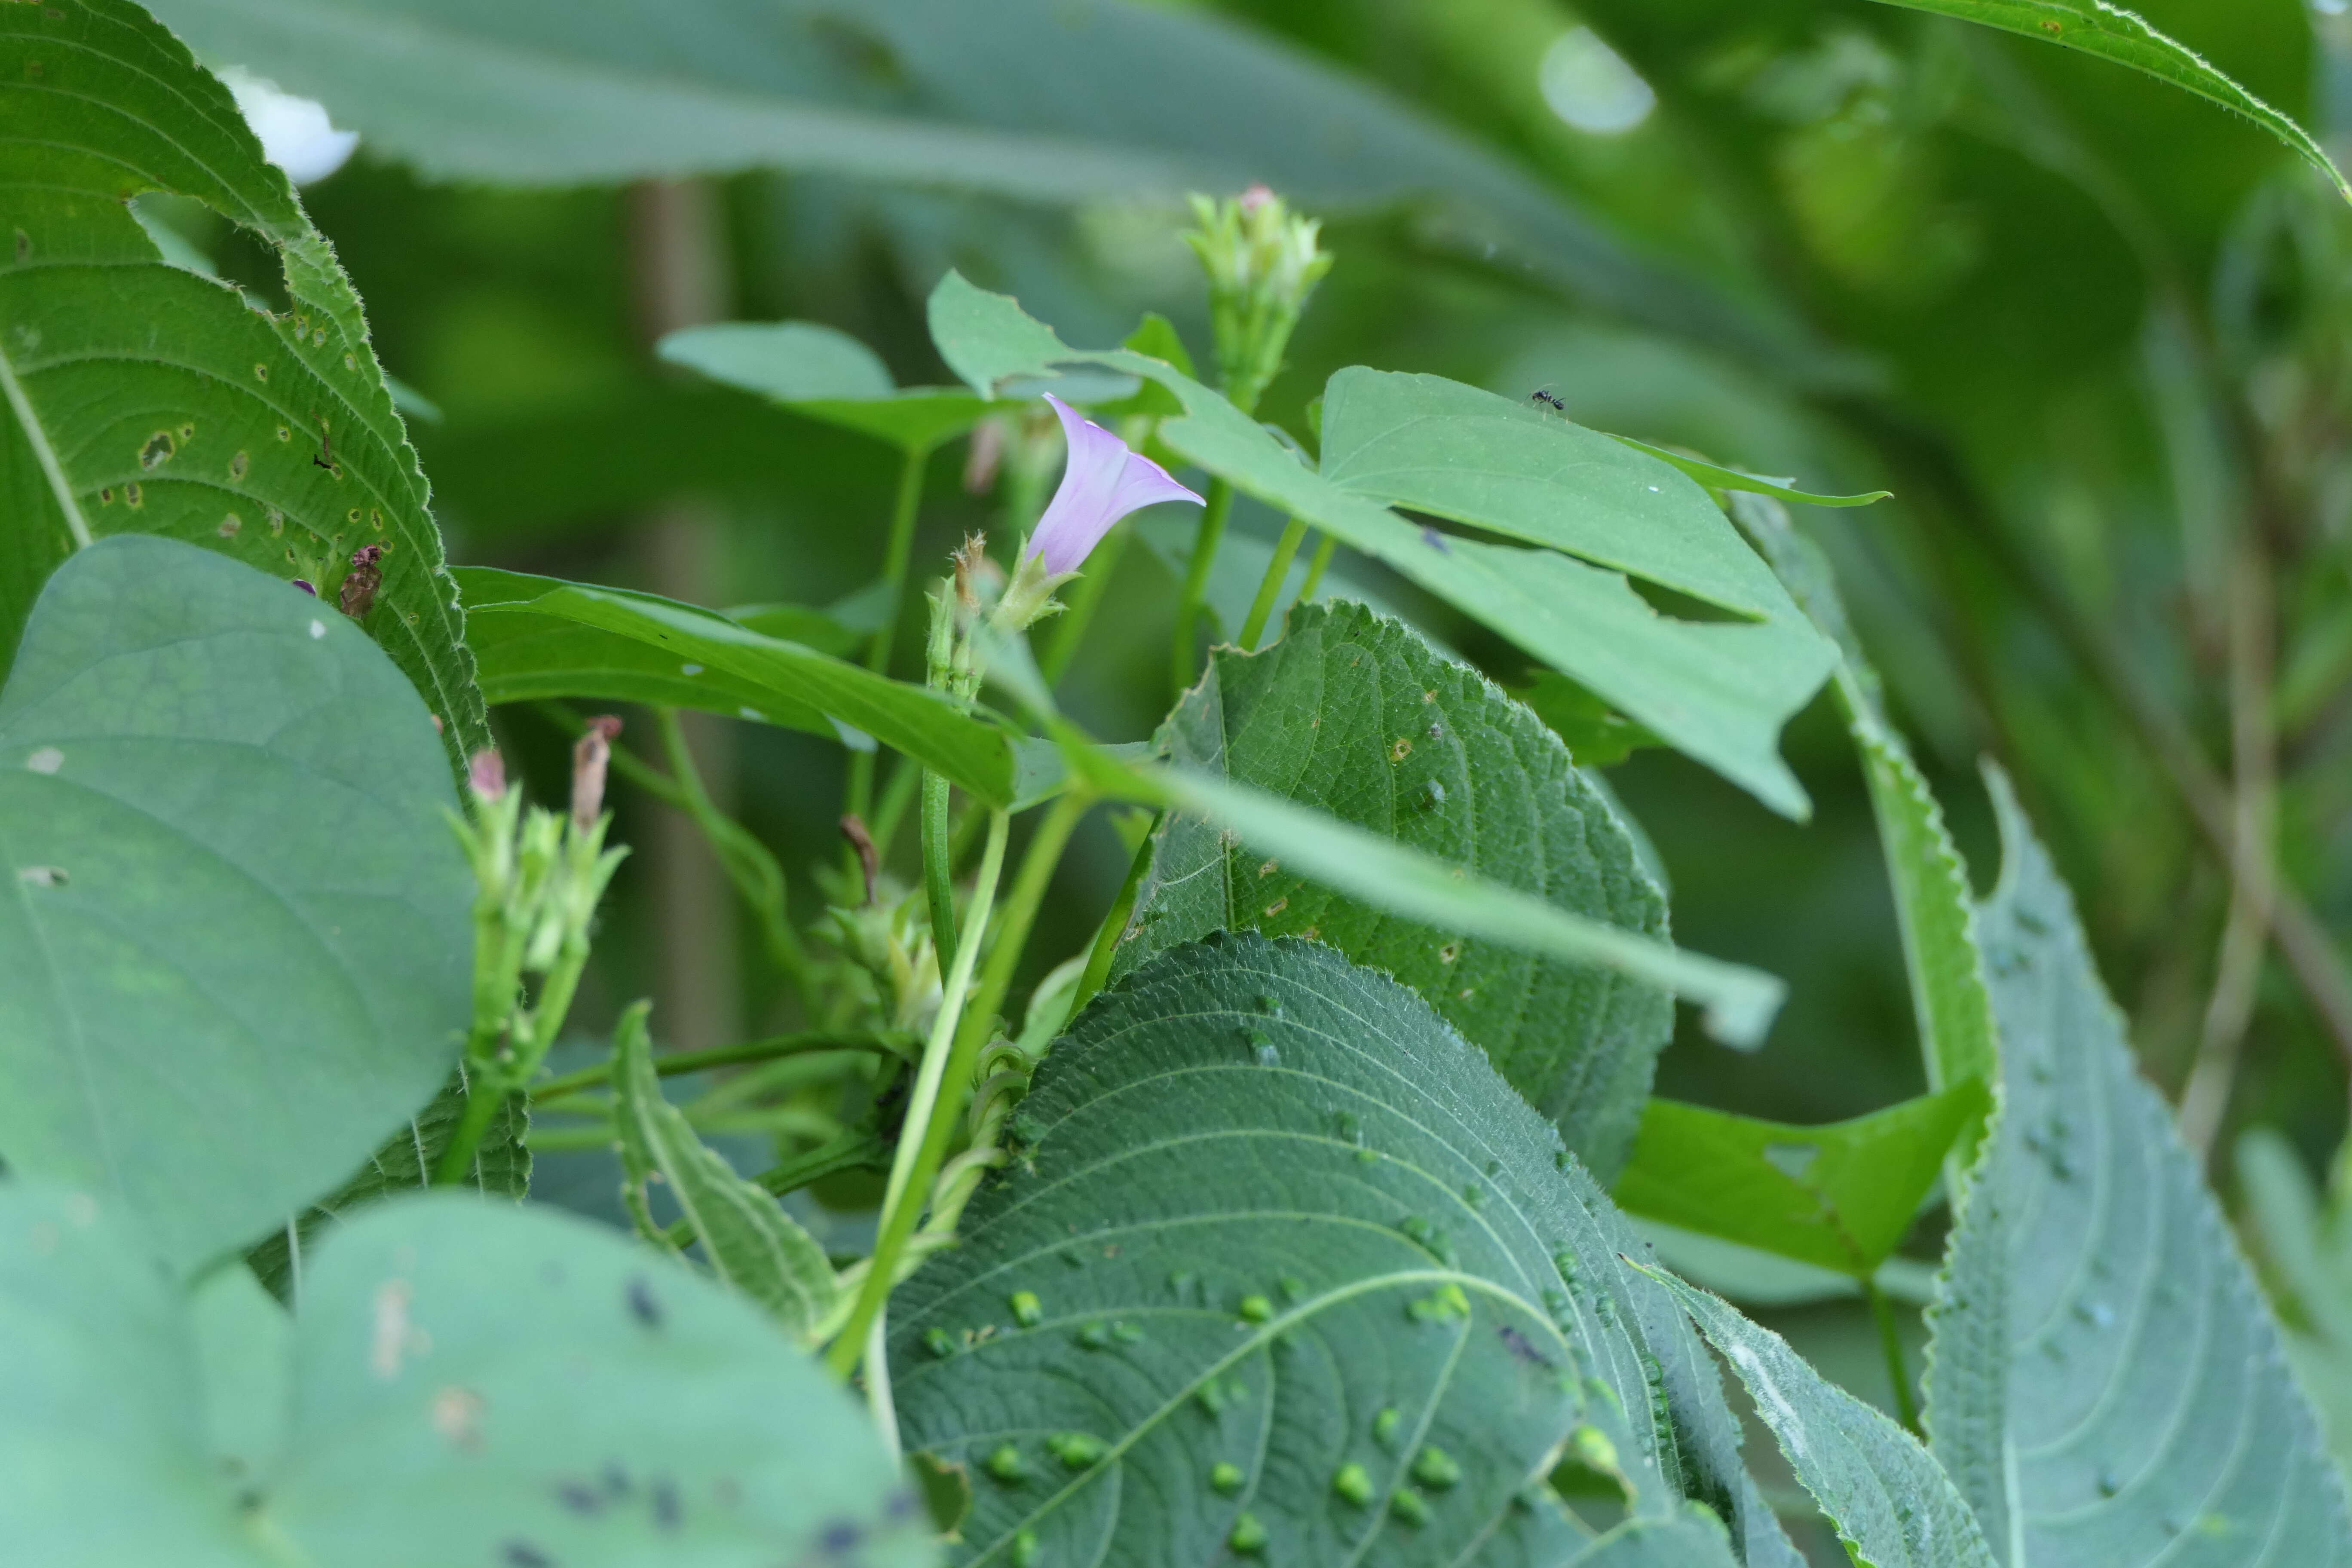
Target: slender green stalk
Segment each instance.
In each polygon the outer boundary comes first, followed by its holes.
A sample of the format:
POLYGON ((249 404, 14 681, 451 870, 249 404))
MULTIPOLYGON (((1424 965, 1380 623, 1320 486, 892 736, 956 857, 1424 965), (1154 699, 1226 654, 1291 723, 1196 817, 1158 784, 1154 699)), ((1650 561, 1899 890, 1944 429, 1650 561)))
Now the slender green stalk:
POLYGON ((901 754, 896 761, 891 776, 882 791, 875 816, 868 823, 869 835, 877 847, 878 863, 887 866, 894 847, 896 834, 918 792, 924 769, 901 754))
POLYGON ((460 1120, 432 1176, 433 1185, 451 1185, 462 1180, 472 1166, 476 1152, 496 1113, 504 1105, 509 1090, 501 1084, 485 1084, 477 1087, 468 1095, 460 1120))
POLYGON ((1139 844, 1121 889, 1097 931, 1087 966, 1073 994, 1070 1016, 1074 1017, 1104 987, 1119 941, 1130 918, 1152 857, 1152 834, 1158 830, 1157 818, 1139 844))
POLYGON ((925 884, 929 908, 935 952, 954 952, 958 942, 952 889, 953 858, 950 837, 950 782, 942 775, 927 770, 922 777, 921 842, 925 884))
POLYGON ((952 1132, 953 1118, 936 1116, 940 1090, 953 1047, 1003 863, 1010 817, 1002 811, 992 813, 987 847, 972 899, 910 1100, 893 1163, 869 1270, 849 1320, 828 1351, 828 1362, 837 1375, 847 1376, 865 1351, 868 1333, 888 1295, 897 1268, 939 1160, 923 1158, 933 1152, 935 1133, 952 1132))
MULTIPOLYGON (((914 1043, 908 1037, 882 1031, 817 1031, 781 1035, 699 1051, 656 1054, 654 1059, 655 1071, 663 1077, 685 1075, 721 1067, 747 1064, 810 1054, 846 1051, 906 1054, 914 1043)), ((534 1101, 549 1101, 611 1080, 614 1065, 609 1060, 532 1085, 529 1091, 534 1101)))
POLYGON ((788 916, 789 887, 780 863, 746 829, 717 809, 705 789, 675 709, 656 708, 655 716, 680 805, 717 851, 740 893, 757 916, 770 955, 789 979, 810 1017, 816 1014, 819 1002, 810 963, 788 916))
POLYGON ((1179 602, 1171 658, 1172 689, 1178 694, 1192 682, 1197 657, 1198 622, 1213 562, 1224 533, 1234 498, 1233 487, 1222 479, 1212 482, 1179 602))
POLYGON ((887 1355, 887 1328, 885 1313, 877 1311, 868 1325, 863 1356, 864 1390, 871 1419, 887 1451, 895 1457, 901 1451, 887 1355))
POLYGON ((1118 562, 1128 546, 1132 528, 1124 524, 1114 527, 1088 555, 1085 571, 1065 599, 1066 610, 1058 618, 1052 639, 1039 658, 1040 673, 1048 689, 1055 689, 1072 663, 1084 637, 1107 592, 1118 562))
MULTIPOLYGON (((899 623, 914 534, 930 450, 924 447, 908 449, 904 455, 894 500, 882 576, 890 592, 883 624, 874 633, 866 651, 866 667, 877 673, 887 673, 899 623)), ((868 751, 851 752, 845 810, 863 817, 870 814, 876 752, 868 751)))
POLYGON ((1313 598, 1336 552, 1337 538, 1327 533, 1322 538, 1311 560, 1307 575, 1295 603, 1304 605, 1313 598))
POLYGON ((971 1069, 1005 999, 1039 908, 1074 829, 1094 802, 1092 793, 1073 788, 1057 799, 1034 834, 1008 897, 979 983, 964 1017, 948 1068, 948 1083, 960 1086, 971 1077, 971 1069))
POLYGON ((1238 639, 1238 646, 1245 651, 1255 650, 1307 529, 1304 521, 1294 517, 1288 521, 1279 540, 1238 639))
POLYGON ((1863 1281, 1878 1330, 1899 1417, 1905 1428, 1916 1436, 1921 1433, 1920 1419, 1892 1304, 1874 1277, 1863 1281))

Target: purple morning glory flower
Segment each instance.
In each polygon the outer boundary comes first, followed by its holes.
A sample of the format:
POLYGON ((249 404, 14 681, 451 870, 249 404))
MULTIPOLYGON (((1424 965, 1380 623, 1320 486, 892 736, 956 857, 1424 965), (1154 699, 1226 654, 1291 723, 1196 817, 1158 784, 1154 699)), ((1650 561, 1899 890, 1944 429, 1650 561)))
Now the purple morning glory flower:
POLYGON ((1129 449, 1118 437, 1086 418, 1049 393, 1045 395, 1060 420, 1067 443, 1066 473, 1029 542, 1024 557, 1040 557, 1045 572, 1056 577, 1076 571, 1115 522, 1144 506, 1178 500, 1202 506, 1203 499, 1177 482, 1157 464, 1129 449))

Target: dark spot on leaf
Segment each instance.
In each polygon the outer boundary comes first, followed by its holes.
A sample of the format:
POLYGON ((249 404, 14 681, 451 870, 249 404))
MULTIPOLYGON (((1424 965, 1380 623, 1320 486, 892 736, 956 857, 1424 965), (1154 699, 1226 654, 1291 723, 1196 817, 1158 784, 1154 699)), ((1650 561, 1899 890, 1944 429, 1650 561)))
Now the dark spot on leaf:
POLYGON ((863 1537, 863 1530, 856 1521, 845 1519, 834 1521, 825 1526, 819 1536, 820 1547, 828 1553, 840 1554, 853 1551, 863 1537))
POLYGON ((142 468, 152 471, 173 455, 175 447, 173 436, 169 431, 156 431, 139 450, 138 460, 142 468))
POLYGON ((1427 545, 1442 553, 1450 553, 1450 548, 1444 535, 1433 527, 1424 524, 1421 531, 1422 540, 1427 545))
POLYGON ((591 1515, 600 1512, 605 1505, 605 1496, 588 1483, 572 1480, 560 1483, 556 1489, 557 1498, 562 1506, 574 1513, 591 1515))
POLYGON ((654 1520, 657 1528, 665 1531, 675 1531, 681 1522, 681 1508, 679 1497, 675 1484, 666 1477, 655 1480, 651 1488, 651 1502, 654 1520))
POLYGON ((628 1310, 636 1321, 649 1330, 660 1330, 665 1321, 664 1311, 648 1281, 642 1276, 632 1276, 626 1285, 625 1295, 628 1310))
POLYGON ((515 1568, 553 1568, 553 1559, 530 1542, 515 1538, 504 1543, 501 1553, 502 1561, 515 1568))

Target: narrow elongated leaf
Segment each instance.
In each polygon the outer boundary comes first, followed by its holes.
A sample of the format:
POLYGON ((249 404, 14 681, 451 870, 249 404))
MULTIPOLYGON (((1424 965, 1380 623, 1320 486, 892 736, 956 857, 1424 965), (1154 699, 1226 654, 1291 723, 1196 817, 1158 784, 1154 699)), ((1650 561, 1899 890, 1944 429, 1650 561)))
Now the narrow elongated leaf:
POLYGON ((1778 1336, 1744 1318, 1718 1299, 1662 1274, 1660 1279, 1747 1387, 1760 1416, 1778 1439, 1798 1478, 1833 1524, 1856 1563, 1877 1568, 1995 1568, 1996 1561, 1968 1505, 1929 1452, 1884 1414, 1822 1379, 1778 1336))
MULTIPOLYGON (((932 293, 932 337, 950 366, 978 391, 1075 362, 1118 369, 1165 387, 1186 411, 1159 426, 1160 439, 1173 451, 1290 516, 1305 520, 1395 570, 1580 682, 1675 746, 1721 773, 1784 815, 1802 816, 1809 808, 1801 788, 1776 752, 1780 726, 1827 678, 1836 656, 1749 556, 1745 573, 1727 563, 1740 543, 1729 529, 1703 540, 1694 521, 1665 550, 1643 549, 1622 539, 1605 545, 1609 557, 1637 556, 1653 570, 1703 583, 1748 609, 1771 602, 1778 619, 1688 622, 1660 615, 1620 574, 1549 549, 1528 549, 1442 533, 1391 511, 1379 489, 1360 492, 1311 469, 1254 419, 1163 362, 1126 350, 1074 352, 1008 298, 983 292, 951 272, 932 293)), ((1568 493, 1537 487, 1510 498, 1522 537, 1533 534, 1602 551, 1587 534, 1560 531, 1530 496, 1568 493)), ((1663 493, 1670 481, 1720 524, 1720 513, 1681 475, 1615 443, 1604 441, 1611 473, 1645 464, 1663 493)), ((1539 442, 1570 427, 1527 426, 1539 442)), ((1331 441, 1334 414, 1327 396, 1325 440, 1331 441)), ((1461 387, 1461 393, 1510 408, 1491 395, 1461 387)))
POLYGON ((806 416, 873 437, 911 453, 921 453, 970 430, 989 412, 991 402, 962 388, 898 388, 878 356, 855 338, 817 322, 791 321, 770 323, 730 322, 691 327, 667 335, 657 346, 662 358, 723 383, 759 394, 806 416))
POLYGON ((2012 1568, 2060 1568, 2089 1561, 2119 1568, 2180 1560, 2324 1565, 2352 1561, 2342 1482, 2284 1362, 2277 1331, 2164 1103, 2137 1075, 2119 1015, 2099 984, 2069 895, 2000 774, 1990 776, 2005 847, 2000 882, 1977 913, 2003 1047, 2004 1110, 1953 1237, 1932 1324, 1927 1421, 1935 1449, 2012 1568))
MULTIPOLYGON (((1223 648, 1162 730, 1162 742, 1177 766, 1208 772, 1314 809, 1584 917, 1665 942, 1665 900, 1639 866, 1627 833, 1541 722, 1469 667, 1435 653, 1412 628, 1350 604, 1307 608, 1276 646, 1255 655, 1223 648)), ((1457 928, 1412 924, 1301 877, 1275 854, 1227 841, 1217 823, 1181 811, 1164 818, 1113 974, 1125 973, 1165 950, 1223 928, 1311 936, 1412 986, 1560 1131, 1570 1149, 1605 1181, 1622 1166, 1646 1100, 1655 1056, 1672 1032, 1670 997, 1614 972, 1465 937, 1457 928)))
POLYGON ((376 361, 356 295, 278 169, 268 163, 224 87, 194 64, 184 47, 128 0, 58 0, 0 11, 0 183, 11 195, 0 242, 0 497, 11 523, 0 553, 0 650, 13 646, 42 580, 80 543, 116 532, 157 533, 197 543, 284 578, 310 578, 331 602, 352 552, 383 545, 381 590, 363 623, 441 719, 453 763, 486 739, 483 710, 422 476, 376 361), (130 210, 129 199, 156 190, 201 201, 264 246, 280 267, 290 309, 279 316, 252 308, 234 287, 166 263, 130 210))
POLYGON ((2102 0, 1879 0, 1883 4, 1953 17, 2090 54, 2133 68, 2210 101, 2256 124, 2326 177, 2338 193, 2352 202, 2352 187, 2315 139, 2291 118, 2263 101, 2193 51, 2153 26, 2138 14, 2102 0))
POLYGON ((358 628, 328 606, 226 557, 170 540, 122 535, 83 550, 55 574, 37 603, 0 710, 0 1155, 14 1171, 74 1182, 126 1202, 183 1268, 253 1242, 340 1181, 442 1084, 470 1011, 471 879, 446 822, 457 798, 426 710, 405 678, 358 628))
POLYGON ((290 1338, 291 1414, 282 1447, 259 1474, 225 1474, 206 1447, 207 1399, 186 1301, 152 1265, 127 1218, 80 1195, 13 1182, 0 1187, 0 1331, 43 1352, 0 1356, 0 1525, 16 1558, 55 1568, 111 1568, 130 1562, 251 1568, 296 1561, 377 1568, 438 1563, 616 1568, 655 1561, 732 1565, 855 1561, 906 1568, 936 1560, 918 1504, 850 1399, 754 1309, 599 1226, 452 1194, 378 1204, 331 1237, 290 1338))
POLYGON ((1661 447, 1613 433, 1610 438, 1670 465, 1712 490, 1756 493, 1783 501, 1832 508, 1864 506, 1891 497, 1893 492, 1885 490, 1837 496, 1811 493, 1790 488, 1790 484, 1722 467, 1667 447, 1661 447))
POLYGON ((886 678, 837 657, 752 630, 718 612, 642 594, 514 574, 462 569, 459 577, 484 627, 482 646, 489 687, 504 699, 524 696, 614 697, 656 700, 833 734, 835 720, 916 758, 983 800, 999 806, 1038 798, 1060 774, 1052 747, 1026 743, 1015 730, 984 711, 966 711, 938 692, 886 678), (582 627, 600 636, 582 640, 556 632, 558 626, 582 627), (658 664, 624 647, 625 643, 659 655, 658 664))
POLYGON ((213 58, 241 64, 326 104, 373 147, 446 180, 567 186, 771 166, 994 192, 1031 201, 1131 200, 1267 183, 1312 210, 1414 202, 1439 221, 1432 226, 1473 253, 1492 243, 1580 299, 1716 342, 1736 342, 1781 366, 1825 358, 1790 318, 1727 297, 1670 265, 1634 254, 1544 182, 1393 98, 1250 30, 1203 13, 1103 0, 1076 11, 1053 0, 866 0, 852 8, 804 0, 608 0, 590 11, 555 0, 158 0, 158 14, 213 58))
POLYGON ((1908 1230, 1958 1134, 1990 1110, 1990 1094, 1974 1079, 1948 1090, 1924 1096, 1869 1115, 1826 1126, 1801 1126, 1763 1121, 1662 1100, 1648 1103, 1633 1155, 1612 1194, 1627 1211, 1866 1279, 1885 1261, 1908 1230))
POLYGON ((1227 934, 1172 952, 1093 1003, 1049 1055, 1013 1128, 1021 1144, 1009 1173, 981 1190, 962 1221, 961 1242, 903 1287, 892 1311, 894 1384, 907 1443, 971 1468, 977 1495, 963 1533, 971 1562, 1024 1561, 1021 1537, 1034 1534, 1045 1560, 1192 1564, 1261 1530, 1269 1561, 1449 1563, 1483 1540, 1479 1561, 1550 1563, 1572 1555, 1551 1509, 1518 1503, 1570 1437, 1622 1473, 1633 1514, 1664 1521, 1686 1496, 1704 1499, 1762 1543, 1778 1534, 1755 1510, 1714 1377, 1669 1301, 1618 1256, 1639 1246, 1547 1125, 1411 991, 1308 942, 1227 934))
POLYGON ((648 1004, 639 1003, 625 1013, 616 1031, 614 1080, 617 1090, 616 1119, 627 1205, 647 1239, 660 1241, 645 1193, 647 1182, 658 1173, 698 1238, 719 1282, 758 1303, 797 1338, 805 1339, 831 1309, 840 1288, 823 1247, 780 1208, 773 1195, 740 1177, 720 1155, 703 1143, 683 1114, 666 1101, 655 1069, 646 1023, 648 1004))
MULTIPOLYGON (((382 1144, 341 1187, 302 1211, 247 1255, 252 1271, 270 1292, 299 1310, 308 1258, 337 1223, 365 1204, 432 1186, 438 1163, 462 1116, 470 1086, 466 1067, 461 1061, 430 1102, 382 1144)), ((463 1184, 487 1196, 520 1200, 528 1191, 531 1161, 527 1141, 530 1119, 528 1096, 510 1094, 488 1123, 463 1184)))

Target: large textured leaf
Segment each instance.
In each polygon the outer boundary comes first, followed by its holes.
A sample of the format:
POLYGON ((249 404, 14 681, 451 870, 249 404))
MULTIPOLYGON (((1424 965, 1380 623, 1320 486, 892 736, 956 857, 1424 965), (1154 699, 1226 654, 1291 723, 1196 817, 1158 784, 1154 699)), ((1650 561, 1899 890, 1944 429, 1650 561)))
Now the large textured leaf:
MULTIPOLYGON (((377 1149, 342 1187, 303 1210, 247 1256, 253 1273, 274 1294, 299 1310, 308 1258, 331 1226, 362 1205, 405 1192, 421 1191, 434 1185, 433 1176, 462 1115, 469 1089, 467 1070, 462 1061, 430 1101, 377 1149)), ((515 1092, 501 1106, 483 1135, 463 1184, 487 1195, 520 1200, 528 1191, 531 1161, 527 1141, 530 1119, 528 1097, 515 1092)))
POLYGON ((2103 0, 1879 0, 1883 4, 1958 18, 2087 53, 2133 68, 2210 101, 2258 125, 2326 176, 2340 195, 2352 201, 2352 187, 2315 139, 2295 122, 2134 12, 2103 0))
POLYGON ((16 1172, 63 1179, 123 1200, 182 1266, 251 1243, 343 1178, 445 1080, 470 1013, 471 879, 446 821, 457 803, 424 703, 384 655, 337 611, 226 557, 169 540, 123 535, 84 549, 53 576, 35 608, 0 710, 0 1154, 16 1172))
MULTIPOLYGON (((1746 1320, 1721 1300, 1669 1277, 1660 1277, 1746 1386, 1760 1417, 1774 1433, 1797 1476, 1835 1527, 1855 1562, 1872 1568, 1995 1568, 1996 1562, 1969 1508, 1929 1452, 1881 1412, 1822 1379, 1777 1335, 1746 1320)), ((2065 1561, 2085 1565, 2108 1560, 2086 1557, 2065 1561)))
POLYGON ((2099 984, 2069 895, 2000 775, 1990 779, 2005 846, 2001 881, 1977 914, 2002 1044, 2003 1109, 1952 1239, 1932 1323, 1927 1421, 1934 1447, 2011 1568, 2129 1567, 2163 1563, 2334 1564, 2352 1561, 2342 1483, 2284 1363, 2277 1331, 2162 1100, 2137 1076, 2120 1016, 2099 984))
POLYGON ((383 546, 381 594, 364 624, 442 720, 453 759, 485 739, 484 717, 424 481, 374 356, 358 300, 332 255, 217 81, 195 66, 183 46, 125 0, 59 0, 0 9, 0 186, 9 192, 0 240, 0 498, 9 531, 0 549, 0 650, 12 647, 41 582, 76 546, 117 531, 163 534, 201 544, 285 578, 311 578, 331 598, 351 553, 366 543, 383 546), (265 245, 281 266, 289 308, 280 316, 250 307, 234 288, 163 262, 127 203, 151 190, 194 197, 265 245))
POLYGON ((873 437, 910 452, 921 453, 971 429, 990 410, 990 401, 961 388, 898 387, 878 355, 857 340, 819 322, 717 322, 669 333, 657 346, 661 357, 720 382, 759 394, 801 414, 873 437))
POLYGON ((618 1568, 651 1562, 744 1568, 837 1562, 911 1567, 935 1559, 919 1508, 852 1402, 756 1310, 606 1231, 571 1218, 445 1194, 385 1202, 336 1232, 321 1251, 291 1337, 291 1413, 282 1447, 257 1474, 225 1474, 206 1448, 206 1398, 186 1302, 140 1252, 131 1226, 85 1196, 14 1183, 0 1187, 0 1338, 41 1352, 0 1356, 0 1531, 13 1560, 51 1568, 110 1568, 139 1563, 243 1568, 304 1561, 355 1568, 412 1568, 422 1563, 618 1568))
MULTIPOLYGON (((1624 826, 1575 769, 1565 749, 1537 718, 1467 666, 1438 654, 1411 627, 1343 603, 1300 611, 1281 642, 1255 655, 1222 648, 1161 732, 1172 760, 1314 807, 1580 914, 1665 940, 1665 900, 1639 866, 1624 826)), ((1540 1111, 1555 1120, 1570 1149, 1606 1182, 1622 1164, 1673 1017, 1667 995, 1620 974, 1394 919, 1224 837, 1220 826, 1189 813, 1164 819, 1114 975, 1217 929, 1311 936, 1412 986, 1540 1111)))
MULTIPOLYGON (((1549 549, 1528 549, 1444 533, 1390 510, 1379 479, 1362 492, 1311 469, 1257 422, 1164 362, 1126 350, 1075 352, 1008 298, 982 291, 951 272, 932 294, 929 325, 947 363, 980 392, 1072 362, 1104 365, 1160 384, 1186 411, 1161 423, 1159 437, 1171 449, 1290 516, 1304 520, 1388 565, 1585 686, 1669 742, 1791 816, 1807 812, 1805 795, 1775 750, 1780 724, 1822 683, 1836 655, 1751 562, 1743 603, 1779 599, 1778 619, 1725 624, 1679 620, 1654 611, 1621 574, 1549 549)), ((1664 495, 1671 484, 1688 504, 1715 511, 1702 490, 1671 467, 1611 442, 1608 474, 1646 464, 1664 495)), ((1711 552, 1742 548, 1727 528, 1708 542, 1711 552)), ((1733 569, 1717 563, 1712 582, 1727 579, 1733 569)), ((1327 399, 1326 438, 1331 437, 1333 413, 1327 399)), ((1538 423, 1530 438, 1549 439, 1538 423)), ((1611 554, 1635 555, 1630 544, 1611 554)))
POLYGON ((1990 1110, 1989 1090, 1973 1079, 1948 1090, 1917 1098, 1868 1115, 1822 1127, 1778 1123, 1662 1100, 1649 1102, 1630 1163, 1615 1185, 1614 1197, 1627 1211, 1866 1279, 1890 1257, 1912 1225, 1958 1135, 1990 1110))
POLYGON ((657 1175, 692 1226, 719 1282, 761 1305, 795 1337, 806 1339, 833 1306, 840 1288, 822 1246, 780 1208, 773 1195, 740 1177, 722 1156, 704 1144, 685 1116, 665 1100, 654 1065, 646 1022, 647 1005, 640 1002, 625 1014, 616 1032, 614 1079, 617 1090, 615 1115, 627 1206, 648 1240, 659 1240, 645 1189, 657 1175))
POLYGON ((720 613, 643 594, 511 573, 460 569, 468 604, 485 626, 482 647, 488 682, 503 698, 556 695, 656 700, 835 735, 835 720, 919 760, 982 799, 998 806, 1035 798, 1059 777, 1059 763, 1050 745, 1029 744, 1009 726, 983 712, 967 712, 939 693, 877 674, 840 658, 759 632, 720 613), (598 635, 583 638, 556 632, 572 626, 598 635))
POLYGON ((2276 1129, 2254 1128, 2241 1136, 2235 1151, 2235 1163, 2251 1235, 2273 1273, 2269 1281, 2296 1313, 2300 1321, 2282 1326, 2287 1354, 2319 1415, 2339 1467, 2352 1474, 2352 1162, 2347 1162, 2347 1145, 2339 1145, 2325 1196, 2315 1189, 2298 1150, 2276 1129))
POLYGON ((1055 0, 865 0, 855 7, 810 0, 604 0, 591 7, 551 0, 158 0, 157 13, 212 58, 244 65, 327 104, 372 145, 443 179, 567 185, 769 166, 996 192, 1032 201, 1128 200, 1267 183, 1312 209, 1414 200, 1465 247, 1500 245, 1533 271, 1594 303, 1714 342, 1741 343, 1781 364, 1817 354, 1790 321, 1729 300, 1664 262, 1637 256, 1543 184, 1398 101, 1287 48, 1200 12, 1100 0, 1076 10, 1055 0))
POLYGON ((1014 1163, 972 1201, 961 1240, 904 1286, 892 1311, 894 1382, 906 1443, 970 1467, 977 1496, 962 1531, 968 1561, 1199 1564, 1242 1540, 1276 1563, 1552 1563, 1575 1546, 1540 1484, 1562 1442, 1623 1479, 1632 1514, 1664 1521, 1691 1496, 1738 1521, 1750 1562, 1787 1562, 1787 1548, 1742 1474, 1716 1377, 1668 1298, 1621 1259, 1640 1246, 1546 1123, 1412 992, 1314 943, 1227 933, 1171 952, 1094 1002, 1047 1058, 1014 1124, 1014 1163))

